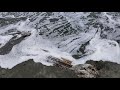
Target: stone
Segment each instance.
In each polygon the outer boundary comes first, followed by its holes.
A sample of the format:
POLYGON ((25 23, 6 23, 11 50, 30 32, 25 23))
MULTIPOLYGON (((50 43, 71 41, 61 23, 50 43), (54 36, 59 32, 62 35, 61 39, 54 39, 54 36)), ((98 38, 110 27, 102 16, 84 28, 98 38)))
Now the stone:
POLYGON ((75 72, 78 76, 80 78, 97 78, 99 74, 97 70, 93 65, 87 64, 78 64, 80 65, 73 66, 71 69, 75 71, 75 72))
POLYGON ((86 64, 90 64, 94 66, 96 68, 99 73, 99 74, 98 78, 120 78, 120 65, 119 64, 108 61, 101 61, 103 60, 99 61, 94 61, 90 60, 86 62, 86 64))

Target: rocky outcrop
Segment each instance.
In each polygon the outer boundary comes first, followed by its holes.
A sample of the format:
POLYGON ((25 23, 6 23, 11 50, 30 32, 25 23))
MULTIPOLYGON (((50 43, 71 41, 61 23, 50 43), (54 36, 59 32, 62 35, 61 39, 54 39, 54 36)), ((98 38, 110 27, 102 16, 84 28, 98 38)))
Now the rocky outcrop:
POLYGON ((64 58, 59 59, 51 56, 51 57, 48 58, 54 62, 54 66, 60 67, 60 68, 64 69, 71 70, 80 78, 97 78, 99 74, 99 73, 95 67, 93 65, 89 64, 81 64, 74 66, 70 63, 73 63, 69 60, 64 58))
POLYGON ((73 66, 71 69, 75 71, 75 72, 79 78, 97 78, 99 75, 99 73, 95 67, 89 64, 80 64, 82 65, 73 66))
POLYGON ((93 61, 91 60, 86 62, 86 64, 82 64, 74 66, 67 65, 65 64, 69 64, 71 63, 67 61, 63 62, 65 61, 58 62, 52 66, 46 66, 40 63, 36 63, 32 60, 27 60, 29 61, 26 61, 18 65, 17 65, 11 69, 8 69, 0 68, 0 78, 120 78, 120 66, 119 64, 106 61, 107 62, 101 61, 93 61))
POLYGON ((96 66, 96 68, 99 73, 98 79, 99 78, 120 78, 120 65, 119 64, 107 61, 101 61, 103 60, 99 61, 94 61, 90 60, 85 63, 90 64, 94 66, 95 68, 96 66))
POLYGON ((11 69, 6 69, 0 68, 0 78, 95 78, 96 76, 96 72, 93 66, 92 66, 88 64, 75 66, 73 67, 68 67, 67 65, 65 69, 65 66, 61 68, 62 67, 58 67, 58 65, 52 66, 46 66, 40 63, 36 63, 32 60, 28 60, 28 61, 22 63, 18 65, 17 65, 11 69))
POLYGON ((56 66, 46 66, 40 63, 36 63, 32 60, 28 60, 28 61, 22 63, 18 65, 17 65, 11 69, 6 69, 0 68, 0 78, 78 78, 78 77, 74 72, 74 71, 63 69, 56 66))

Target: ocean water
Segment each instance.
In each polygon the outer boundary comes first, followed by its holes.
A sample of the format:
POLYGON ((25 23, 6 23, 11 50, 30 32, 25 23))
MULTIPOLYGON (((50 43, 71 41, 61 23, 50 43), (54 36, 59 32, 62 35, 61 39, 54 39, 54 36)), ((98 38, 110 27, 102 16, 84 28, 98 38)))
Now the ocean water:
POLYGON ((59 59, 63 58, 67 59, 71 61, 73 65, 82 64, 89 60, 99 61, 99 60, 115 62, 119 64, 120 64, 120 13, 118 12, 0 12, 0 66, 3 68, 7 68, 11 69, 12 68, 18 64, 28 60, 33 59, 35 63, 39 62, 43 64, 48 66, 52 66, 55 62, 50 61, 49 56, 51 56, 59 59), (11 49, 6 49, 9 48, 11 49))

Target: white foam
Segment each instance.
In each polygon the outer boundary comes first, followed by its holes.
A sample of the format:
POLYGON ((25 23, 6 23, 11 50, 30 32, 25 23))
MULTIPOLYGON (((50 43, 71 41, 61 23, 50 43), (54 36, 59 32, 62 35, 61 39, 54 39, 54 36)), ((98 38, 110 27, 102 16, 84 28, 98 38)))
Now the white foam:
POLYGON ((0 36, 0 48, 6 44, 13 36, 12 35, 9 35, 5 36, 0 36))
POLYGON ((98 61, 102 60, 103 61, 108 61, 115 62, 119 64, 120 64, 120 49, 119 45, 116 41, 104 39, 101 39, 97 36, 90 41, 90 44, 87 48, 86 46, 86 52, 87 50, 89 54, 86 56, 82 58, 81 58, 73 63, 75 63, 75 65, 79 64, 83 64, 87 61, 89 60, 98 61))
POLYGON ((28 37, 19 44, 15 45, 12 49, 10 53, 5 55, 0 55, 0 66, 4 68, 9 68, 9 69, 15 66, 20 63, 21 63, 30 59, 32 59, 36 62, 40 62, 45 65, 49 65, 48 66, 53 64, 54 63, 50 63, 46 61, 46 60, 48 56, 52 56, 60 59, 62 57, 66 58, 72 61, 74 60, 71 55, 65 52, 62 52, 58 49, 49 41, 44 39, 39 35, 38 34, 37 30, 32 28, 26 27, 25 28, 25 23, 26 22, 22 23, 18 26, 17 30, 27 32, 25 31, 29 31, 31 32, 31 36, 28 37), (49 51, 47 52, 43 51, 45 50, 49 51))

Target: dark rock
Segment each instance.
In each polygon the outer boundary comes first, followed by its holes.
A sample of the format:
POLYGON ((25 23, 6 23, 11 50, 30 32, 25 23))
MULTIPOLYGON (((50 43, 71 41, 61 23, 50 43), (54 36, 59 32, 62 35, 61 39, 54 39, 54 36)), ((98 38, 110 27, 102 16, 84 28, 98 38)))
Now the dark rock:
POLYGON ((66 69, 64 69, 54 66, 47 66, 43 65, 40 63, 36 63, 32 60, 30 60, 25 62, 24 62, 16 66, 9 70, 8 69, 4 69, 0 68, 0 77, 3 78, 75 78, 79 77, 74 73, 74 71, 66 69))
POLYGON ((24 21, 28 18, 24 17, 17 18, 13 18, 9 17, 11 18, 0 18, 0 27, 11 24, 14 24, 20 21, 24 21))
POLYGON ((40 63, 36 63, 32 60, 27 60, 29 61, 26 61, 22 63, 17 65, 11 69, 8 69, 0 68, 0 78, 96 78, 98 74, 98 73, 94 67, 92 65, 88 64, 80 65, 69 67, 62 65, 61 66, 61 67, 56 66, 58 65, 52 66, 46 66, 40 63))
POLYGON ((52 57, 49 57, 50 62, 52 60, 54 63, 54 65, 63 69, 71 70, 74 71, 75 74, 80 78, 94 78, 98 77, 99 74, 96 68, 93 66, 89 64, 81 64, 74 66, 70 63, 73 63, 69 60, 64 58, 61 58, 61 60, 57 58, 50 56, 52 57))
POLYGON ((8 41, 4 46, 0 48, 0 55, 4 55, 7 54, 12 50, 13 46, 19 43, 23 40, 26 38, 24 37, 30 36, 30 32, 29 34, 26 33, 24 34, 19 38, 16 37, 18 36, 15 36, 8 41), (17 39, 16 40, 16 38, 17 38, 17 39))
POLYGON ((71 68, 71 69, 75 71, 75 72, 78 76, 80 78, 97 78, 99 74, 96 68, 93 66, 89 64, 82 64, 74 66, 71 68))
POLYGON ((50 19, 49 18, 50 22, 55 22, 59 20, 60 19, 54 18, 50 19))
POLYGON ((99 78, 120 78, 120 65, 119 64, 107 61, 94 61, 91 60, 86 62, 88 64, 94 65, 92 66, 96 67, 97 71, 98 69, 99 74, 99 78))

